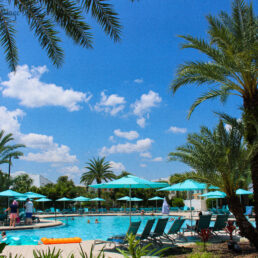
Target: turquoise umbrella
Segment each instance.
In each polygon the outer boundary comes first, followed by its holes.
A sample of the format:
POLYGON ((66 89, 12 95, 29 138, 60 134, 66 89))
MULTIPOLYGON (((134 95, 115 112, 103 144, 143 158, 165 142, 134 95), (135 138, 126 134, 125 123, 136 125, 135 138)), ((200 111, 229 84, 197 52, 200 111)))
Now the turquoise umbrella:
POLYGON ((240 195, 240 203, 242 201, 241 198, 242 198, 241 195, 249 195, 253 194, 253 192, 242 189, 238 189, 236 192, 237 195, 240 195))
POLYGON ((85 202, 90 200, 91 199, 86 197, 80 196, 78 197, 77 197, 71 200, 79 202, 85 202))
MULTIPOLYGON (((94 188, 125 188, 129 189, 129 196, 131 199, 131 189, 136 188, 147 188, 145 189, 152 188, 159 188, 164 187, 168 185, 167 183, 154 182, 144 179, 132 175, 128 175, 119 179, 108 182, 109 183, 90 185, 90 186, 94 188)), ((130 225, 131 223, 131 201, 130 203, 130 225)))
POLYGON ((123 201, 129 201, 130 199, 130 197, 129 196, 126 196, 122 197, 116 200, 123 201))
POLYGON ((15 198, 16 202, 17 201, 25 202, 27 199, 27 197, 18 197, 20 198, 15 198))
POLYGON ((27 192, 23 194, 26 195, 28 198, 33 199, 39 198, 43 198, 47 197, 44 195, 32 192, 27 192))
POLYGON ((202 197, 212 198, 216 199, 216 209, 218 209, 218 201, 217 199, 221 198, 225 198, 226 196, 227 195, 223 192, 219 191, 212 191, 214 192, 210 192, 200 195, 202 197))
POLYGON ((43 202, 43 211, 44 209, 44 202, 49 202, 53 200, 46 198, 42 197, 44 198, 41 198, 35 201, 36 202, 43 202))
POLYGON ((105 199, 99 198, 98 197, 96 198, 91 199, 88 201, 105 201, 105 199))
POLYGON ((152 201, 156 201, 156 212, 157 210, 157 202, 158 200, 162 200, 164 199, 158 196, 154 196, 156 197, 153 197, 147 200, 152 201))
POLYGON ((25 197, 25 195, 12 190, 6 190, 1 192, 0 191, 0 196, 9 197, 25 197))
MULTIPOLYGON (((157 191, 190 191, 199 190, 203 190, 207 188, 207 185, 204 183, 202 183, 189 179, 181 183, 175 184, 171 186, 163 188, 157 191)), ((190 202, 191 220, 191 227, 192 225, 192 203, 191 205, 192 197, 192 193, 190 196, 190 202)))
POLYGON ((131 200, 127 200, 130 201, 143 201, 143 199, 135 197, 132 197, 131 200))
POLYGON ((64 210, 65 208, 65 202, 72 201, 73 201, 73 200, 66 197, 65 197, 55 200, 59 202, 60 200, 60 202, 64 202, 64 210))

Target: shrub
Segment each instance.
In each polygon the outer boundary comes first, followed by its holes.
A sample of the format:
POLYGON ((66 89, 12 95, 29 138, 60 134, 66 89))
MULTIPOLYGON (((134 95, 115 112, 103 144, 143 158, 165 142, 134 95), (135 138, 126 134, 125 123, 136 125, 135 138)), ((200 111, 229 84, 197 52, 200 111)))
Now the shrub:
POLYGON ((172 199, 172 207, 184 207, 184 203, 182 198, 176 198, 176 197, 172 199))
POLYGON ((216 199, 210 198, 206 200, 206 205, 208 209, 209 207, 209 209, 213 207, 214 206, 212 206, 215 201, 216 204, 216 199))

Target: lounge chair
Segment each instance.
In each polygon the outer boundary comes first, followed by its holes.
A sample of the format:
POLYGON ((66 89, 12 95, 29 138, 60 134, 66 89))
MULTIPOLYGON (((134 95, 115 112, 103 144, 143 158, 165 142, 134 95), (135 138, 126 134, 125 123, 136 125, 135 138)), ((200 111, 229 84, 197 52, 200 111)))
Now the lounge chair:
POLYGON ((184 231, 193 232, 198 233, 203 229, 208 229, 210 224, 211 218, 212 215, 201 215, 199 218, 197 225, 191 228, 191 227, 186 228, 184 231))
POLYGON ((187 238, 185 237, 184 237, 183 233, 180 232, 182 226, 185 221, 185 219, 176 219, 171 226, 167 233, 164 233, 162 237, 167 239, 171 241, 173 243, 175 242, 175 238, 171 237, 171 235, 175 235, 181 237, 183 237, 187 242, 187 238))
POLYGON ((157 244, 161 246, 163 245, 161 239, 160 241, 160 237, 162 237, 164 233, 164 231, 168 221, 168 218, 162 218, 158 219, 156 226, 153 232, 150 233, 150 240, 155 244, 157 244))
POLYGON ((246 212, 244 214, 245 216, 249 216, 252 215, 253 206, 246 206, 246 212))
POLYGON ((136 240, 140 240, 140 244, 144 243, 142 242, 148 239, 151 233, 151 230, 154 224, 155 220, 156 219, 149 219, 146 224, 144 229, 142 233, 138 235, 136 235, 136 240))
POLYGON ((217 215, 215 223, 213 227, 210 227, 211 231, 212 229, 212 234, 217 236, 217 235, 216 231, 217 232, 224 230, 226 226, 228 219, 229 216, 226 214, 222 215, 217 215))
POLYGON ((109 238, 106 241, 102 240, 96 240, 94 241, 94 245, 99 244, 105 243, 114 244, 116 246, 117 244, 121 245, 125 245, 127 242, 126 237, 131 234, 136 235, 138 230, 141 223, 141 221, 137 221, 139 222, 131 222, 131 224, 128 229, 127 233, 122 235, 116 235, 109 238))

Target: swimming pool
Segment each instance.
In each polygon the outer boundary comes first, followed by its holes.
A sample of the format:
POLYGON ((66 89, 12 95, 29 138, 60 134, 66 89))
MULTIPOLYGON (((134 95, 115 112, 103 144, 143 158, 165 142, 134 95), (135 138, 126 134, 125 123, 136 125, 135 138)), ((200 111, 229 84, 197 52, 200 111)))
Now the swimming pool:
MULTIPOLYGON (((84 217, 80 217, 58 218, 58 220, 63 222, 65 225, 56 227, 29 230, 25 230, 7 231, 8 241, 10 245, 36 245, 42 237, 51 238, 56 238, 79 237, 85 240, 101 239, 104 240, 113 235, 126 233, 129 226, 129 216, 92 216, 90 217, 86 216, 84 217), (99 223, 95 224, 95 219, 98 219, 99 223), (89 219, 91 223, 86 223, 89 219)), ((153 219, 153 216, 133 216, 131 221, 141 221, 141 224, 138 233, 142 232, 148 219, 153 219)), ((171 227, 172 222, 168 222, 166 228, 165 232, 171 227)), ((163 216, 155 216, 156 221, 163 216)), ((185 223, 190 224, 189 219, 185 223)))

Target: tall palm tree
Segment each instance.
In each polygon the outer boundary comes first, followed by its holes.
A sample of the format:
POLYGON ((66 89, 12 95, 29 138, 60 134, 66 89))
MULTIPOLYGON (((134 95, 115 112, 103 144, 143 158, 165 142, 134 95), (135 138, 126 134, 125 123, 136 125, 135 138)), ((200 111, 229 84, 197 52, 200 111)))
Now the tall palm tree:
POLYGON ((251 2, 249 6, 242 0, 235 0, 232 5, 232 16, 222 11, 218 17, 208 15, 207 18, 209 24, 208 35, 208 40, 200 39, 189 35, 180 37, 187 41, 181 46, 184 48, 191 48, 199 51, 208 57, 208 61, 195 61, 187 62, 179 66, 176 76, 171 85, 171 90, 175 93, 180 87, 188 84, 192 84, 210 86, 207 92, 198 98, 193 104, 190 109, 189 116, 199 104, 209 99, 220 97, 220 101, 225 101, 229 95, 236 95, 242 98, 243 104, 243 119, 245 127, 245 138, 248 144, 249 149, 252 150, 250 161, 254 194, 255 215, 256 225, 258 225, 258 90, 257 81, 258 70, 257 66, 258 58, 258 37, 257 30, 258 20, 255 14, 251 2))
POLYGON ((171 152, 169 155, 170 160, 178 160, 183 162, 193 168, 193 172, 186 173, 181 176, 177 175, 174 179, 177 181, 181 181, 188 178, 214 185, 218 187, 227 194, 227 199, 230 210, 234 215, 242 235, 249 239, 256 247, 258 250, 258 234, 257 229, 253 227, 244 215, 244 208, 235 192, 239 188, 243 188, 247 189, 251 181, 250 174, 249 151, 243 142, 243 123, 231 118, 229 120, 231 128, 227 131, 223 122, 221 121, 213 131, 205 127, 201 127, 200 133, 189 134, 187 140, 187 144, 184 145, 177 148, 176 152, 171 152))
MULTIPOLYGON (((101 158, 99 156, 96 160, 96 158, 90 159, 90 161, 85 164, 89 165, 85 167, 88 171, 84 173, 81 177, 81 183, 85 183, 86 187, 96 181, 97 184, 101 184, 103 180, 104 181, 107 182, 108 180, 115 179, 116 175, 112 172, 110 163, 106 161, 105 162, 105 157, 101 158)), ((100 199, 101 195, 101 189, 98 189, 98 196, 100 199)))
POLYGON ((8 1, 1 1, 0 6, 0 37, 1 45, 4 50, 6 60, 12 70, 15 70, 15 68, 18 63, 18 52, 16 44, 15 35, 16 31, 15 27, 15 23, 9 15, 10 13, 17 12, 24 16, 27 20, 28 26, 38 40, 42 48, 46 50, 48 57, 50 58, 54 65, 59 66, 62 64, 64 55, 60 44, 61 40, 58 34, 57 27, 61 27, 65 32, 68 37, 72 38, 75 43, 87 48, 92 48, 92 34, 90 25, 85 22, 85 16, 90 14, 100 25, 108 36, 115 41, 120 41, 121 27, 117 14, 114 10, 112 5, 108 1, 92 0, 18 0, 10 0, 8 1))
POLYGON ((3 164, 8 163, 9 165, 9 178, 10 176, 10 166, 12 165, 11 160, 11 158, 18 158, 21 156, 23 156, 23 152, 19 151, 18 149, 22 147, 25 147, 25 145, 21 144, 12 144, 14 145, 9 144, 10 142, 14 140, 13 135, 12 133, 4 135, 6 131, 2 130, 0 132, 0 164, 3 164))

